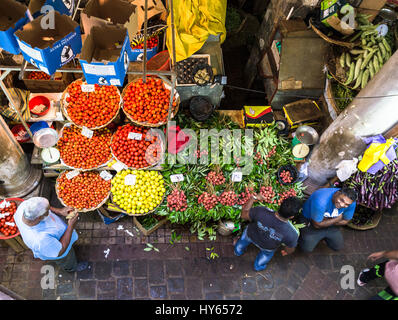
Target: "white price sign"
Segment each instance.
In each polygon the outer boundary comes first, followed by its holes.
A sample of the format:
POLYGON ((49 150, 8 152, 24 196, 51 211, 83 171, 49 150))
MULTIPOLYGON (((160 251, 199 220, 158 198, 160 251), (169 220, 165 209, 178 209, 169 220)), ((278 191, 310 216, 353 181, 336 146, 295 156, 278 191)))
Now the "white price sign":
POLYGON ((103 170, 105 171, 101 171, 100 175, 102 179, 105 179, 103 180, 108 181, 112 179, 113 178, 112 174, 111 174, 107 171, 103 170))
POLYGON ((128 139, 138 140, 142 140, 142 135, 141 133, 131 132, 128 135, 128 139))
POLYGON ((94 131, 91 130, 86 127, 83 127, 81 133, 84 136, 90 139, 92 138, 94 131))
POLYGON ((242 172, 238 171, 234 172, 232 172, 232 176, 231 178, 233 182, 241 182, 242 180, 242 172))
POLYGON ((170 175, 170 178, 173 183, 184 181, 184 178, 183 174, 173 174, 175 175, 170 175))
POLYGON ((127 185, 135 185, 136 183, 136 175, 130 174, 129 174, 125 176, 124 184, 127 185))
POLYGON ((82 92, 94 92, 95 90, 95 85, 91 84, 82 84, 81 87, 82 92))
POLYGON ((78 170, 74 170, 69 172, 66 174, 67 179, 71 180, 72 179, 78 175, 79 175, 80 172, 78 170))
POLYGON ((118 172, 119 172, 127 167, 122 163, 118 161, 116 163, 112 165, 113 168, 118 172))

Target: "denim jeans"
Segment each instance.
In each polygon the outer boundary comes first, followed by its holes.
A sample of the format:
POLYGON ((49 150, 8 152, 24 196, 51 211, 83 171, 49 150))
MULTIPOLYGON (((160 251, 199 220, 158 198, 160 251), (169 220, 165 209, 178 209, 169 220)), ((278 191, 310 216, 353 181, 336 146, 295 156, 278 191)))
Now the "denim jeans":
POLYGON ((69 252, 64 258, 57 260, 54 262, 64 270, 68 272, 72 272, 76 271, 77 263, 78 265, 74 249, 72 247, 69 252))
POLYGON ((247 236, 247 226, 241 237, 237 242, 235 245, 234 249, 235 255, 239 256, 243 254, 246 250, 249 244, 253 244, 257 246, 260 250, 260 251, 255 260, 254 265, 254 269, 257 271, 261 271, 266 269, 268 263, 272 258, 274 254, 275 250, 271 250, 263 249, 260 247, 247 236))
POLYGON ((333 250, 338 251, 342 249, 344 245, 344 241, 343 236, 338 226, 332 226, 324 228, 317 229, 313 227, 310 223, 308 219, 301 216, 300 223, 305 223, 309 225, 301 229, 300 230, 299 246, 301 250, 308 253, 313 251, 318 244, 321 240, 325 239, 327 246, 333 250))

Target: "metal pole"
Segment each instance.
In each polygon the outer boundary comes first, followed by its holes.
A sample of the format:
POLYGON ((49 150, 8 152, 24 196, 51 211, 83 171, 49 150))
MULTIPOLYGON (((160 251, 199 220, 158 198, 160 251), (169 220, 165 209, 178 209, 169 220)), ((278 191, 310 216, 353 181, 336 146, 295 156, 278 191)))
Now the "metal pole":
POLYGON ((144 23, 144 46, 143 69, 143 80, 144 84, 146 81, 146 75, 147 69, 146 71, 147 65, 146 67, 147 61, 147 18, 148 4, 148 0, 145 0, 145 4, 144 23))
POLYGON ((13 99, 3 81, 3 80, 10 72, 11 71, 6 71, 1 75, 0 80, 0 85, 4 93, 9 101, 11 106, 17 114, 20 120, 27 131, 31 139, 33 140, 33 136, 31 131, 30 131, 29 127, 23 118, 15 104, 13 99))

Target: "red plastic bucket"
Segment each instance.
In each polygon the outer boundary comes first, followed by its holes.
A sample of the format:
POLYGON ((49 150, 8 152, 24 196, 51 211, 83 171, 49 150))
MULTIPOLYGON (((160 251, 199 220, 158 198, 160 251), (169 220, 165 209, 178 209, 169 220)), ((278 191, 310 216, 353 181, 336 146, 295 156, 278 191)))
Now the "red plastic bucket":
POLYGON ((155 71, 153 70, 160 71, 170 71, 170 58, 168 50, 165 50, 160 52, 150 59, 147 63, 147 69, 150 70, 155 71))

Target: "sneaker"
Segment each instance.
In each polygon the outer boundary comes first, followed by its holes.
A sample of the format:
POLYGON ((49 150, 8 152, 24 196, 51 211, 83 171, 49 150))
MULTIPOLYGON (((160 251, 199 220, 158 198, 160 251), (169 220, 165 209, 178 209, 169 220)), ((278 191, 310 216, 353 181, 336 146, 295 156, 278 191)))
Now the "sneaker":
POLYGON ((79 272, 80 272, 86 269, 87 269, 87 268, 89 264, 88 262, 80 262, 77 264, 76 271, 79 272))
POLYGON ((370 269, 366 268, 367 269, 363 269, 360 273, 357 280, 357 284, 360 286, 363 286, 367 284, 367 281, 366 283, 364 277, 366 272, 370 271, 370 269))

